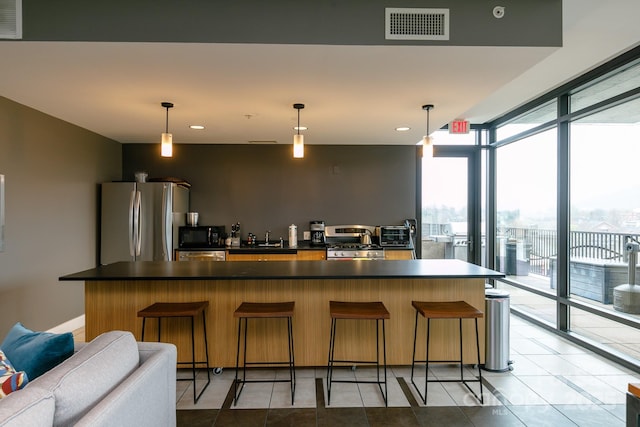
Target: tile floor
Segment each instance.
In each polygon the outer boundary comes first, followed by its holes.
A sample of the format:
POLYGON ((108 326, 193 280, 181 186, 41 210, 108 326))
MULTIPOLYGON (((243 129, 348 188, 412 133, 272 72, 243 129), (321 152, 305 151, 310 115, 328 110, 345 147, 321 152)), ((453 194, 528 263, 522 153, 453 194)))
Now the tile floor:
MULTIPOLYGON (((427 405, 422 405, 410 380, 410 366, 391 367, 389 371, 389 404, 386 408, 376 384, 333 383, 331 404, 328 404, 324 384, 325 368, 298 368, 295 404, 291 405, 289 383, 266 383, 246 384, 236 407, 232 405, 234 369, 226 369, 219 375, 215 375, 197 405, 193 405, 193 391, 191 382, 177 381, 177 417, 179 426, 332 426, 553 426, 602 426, 613 427, 625 425, 625 394, 628 382, 640 382, 640 375, 613 363, 517 317, 511 316, 511 358, 514 362, 512 371, 501 373, 482 371, 485 403, 481 404, 459 383, 429 383, 427 405)), ((454 365, 437 364, 429 373, 440 379, 455 378, 460 369, 454 365)), ((336 370, 334 375, 362 378, 373 374, 372 368, 358 367, 354 370, 347 368, 336 370)), ((267 369, 250 372, 254 378, 275 378, 281 375, 288 375, 288 371, 267 369)), ((424 384, 424 370, 418 374, 417 382, 424 384)), ((472 389, 479 391, 479 383, 471 383, 472 389)), ((465 366, 469 375, 478 371, 465 366)), ((199 378, 206 377, 206 372, 200 371, 199 378)))

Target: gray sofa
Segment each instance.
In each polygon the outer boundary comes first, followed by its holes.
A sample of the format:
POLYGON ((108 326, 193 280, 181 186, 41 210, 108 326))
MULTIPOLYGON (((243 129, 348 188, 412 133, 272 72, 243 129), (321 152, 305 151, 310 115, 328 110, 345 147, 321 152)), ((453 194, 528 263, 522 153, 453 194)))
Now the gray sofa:
POLYGON ((61 364, 32 381, 23 389, 12 393, 0 400, 0 426, 142 426, 176 426, 176 348, 173 344, 137 342, 131 332, 113 331, 100 335, 88 344, 76 344, 75 354, 61 364))

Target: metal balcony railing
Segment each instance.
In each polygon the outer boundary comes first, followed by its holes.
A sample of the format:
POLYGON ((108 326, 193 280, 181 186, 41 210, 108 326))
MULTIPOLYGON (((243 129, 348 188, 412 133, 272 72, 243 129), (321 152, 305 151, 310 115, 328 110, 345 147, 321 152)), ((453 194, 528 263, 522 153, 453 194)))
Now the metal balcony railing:
MULTIPOLYGON (((497 230, 498 240, 496 250, 497 256, 504 256, 505 247, 500 247, 508 242, 518 242, 519 251, 518 256, 529 263, 529 273, 545 276, 549 276, 551 269, 551 260, 557 257, 558 236, 556 230, 546 229, 511 227, 502 227, 497 230)), ((569 237, 569 249, 571 258, 586 258, 622 262, 627 262, 625 251, 626 236, 630 236, 640 240, 640 234, 590 231, 571 231, 569 237)), ((431 240, 431 236, 447 233, 446 224, 423 224, 423 240, 431 240)))
MULTIPOLYGON (((625 251, 626 236, 632 236, 638 240, 639 234, 583 231, 571 231, 569 237, 569 249, 571 258, 587 258, 622 262, 626 262, 625 251)), ((551 260, 557 256, 557 232, 552 230, 507 227, 502 229, 500 234, 526 243, 529 249, 530 273, 549 276, 551 260)))

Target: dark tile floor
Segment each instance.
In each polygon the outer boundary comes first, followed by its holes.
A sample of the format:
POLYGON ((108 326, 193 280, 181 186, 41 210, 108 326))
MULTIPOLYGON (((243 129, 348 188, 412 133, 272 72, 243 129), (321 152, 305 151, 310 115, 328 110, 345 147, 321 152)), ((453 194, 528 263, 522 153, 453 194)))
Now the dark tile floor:
POLYGON ((479 426, 495 427, 510 426, 547 426, 552 427, 575 426, 600 426, 607 425, 609 413, 601 414, 604 418, 600 418, 588 407, 577 407, 573 405, 557 408, 550 405, 508 406, 429 407, 419 406, 406 383, 400 378, 399 383, 411 405, 410 407, 376 407, 330 408, 325 407, 322 379, 317 378, 316 385, 318 400, 315 408, 247 409, 231 409, 233 393, 231 388, 221 409, 197 410, 177 410, 177 425, 186 427, 261 426, 294 426, 298 427, 311 426, 372 426, 472 427, 479 426))
MULTIPOLYGON (((637 374, 519 319, 512 317, 511 340, 511 357, 515 362, 513 371, 497 373, 483 371, 484 401, 483 406, 459 384, 430 383, 429 388, 429 401, 427 405, 417 400, 414 388, 410 382, 410 367, 390 367, 389 407, 385 407, 376 386, 335 385, 330 405, 326 404, 326 393, 323 385, 325 369, 300 368, 295 405, 291 405, 288 386, 258 385, 245 391, 236 406, 232 408, 233 390, 233 373, 230 369, 215 377, 198 404, 194 406, 191 386, 182 381, 177 390, 177 426, 404 426, 445 427, 468 426, 474 427, 539 426, 623 427, 625 423, 625 393, 628 382, 640 382, 637 374)), ((443 379, 457 376, 457 367, 432 367, 431 374, 443 379)), ((363 369, 340 373, 352 377, 370 375, 363 369)), ((276 378, 277 372, 262 372, 276 378)))

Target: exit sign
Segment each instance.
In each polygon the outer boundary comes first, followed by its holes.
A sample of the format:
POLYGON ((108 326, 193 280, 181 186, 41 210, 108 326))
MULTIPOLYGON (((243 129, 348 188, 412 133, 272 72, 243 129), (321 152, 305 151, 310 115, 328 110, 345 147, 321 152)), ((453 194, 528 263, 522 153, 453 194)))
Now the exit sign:
POLYGON ((468 134, 470 129, 470 126, 468 121, 464 120, 453 120, 449 125, 449 133, 452 134, 468 134))

